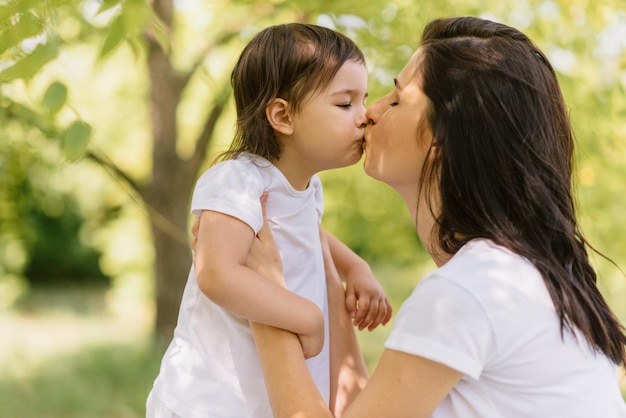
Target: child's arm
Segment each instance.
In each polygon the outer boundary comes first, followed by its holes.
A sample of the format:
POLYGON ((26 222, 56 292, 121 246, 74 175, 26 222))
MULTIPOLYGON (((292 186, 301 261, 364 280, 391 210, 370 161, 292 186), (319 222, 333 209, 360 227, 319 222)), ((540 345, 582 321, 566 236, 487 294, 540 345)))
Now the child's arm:
POLYGON ((392 316, 392 307, 382 288, 373 275, 368 263, 361 258, 337 238, 327 231, 323 231, 326 237, 335 266, 340 276, 346 283, 346 294, 345 305, 353 320, 353 324, 361 330, 367 327, 371 331, 380 324, 386 325, 392 316))
POLYGON ((291 331, 299 336, 307 358, 318 354, 323 345, 324 325, 323 315, 318 307, 309 300, 289 291, 286 287, 268 280, 244 265, 255 233, 248 225, 236 218, 217 212, 204 210, 192 230, 195 239, 191 246, 195 250, 194 261, 198 286, 207 297, 227 311, 250 320, 291 331))
POLYGON ((351 322, 350 314, 346 309, 345 300, 346 296, 344 288, 331 256, 329 246, 324 232, 320 227, 320 236, 324 261, 328 294, 329 317, 330 373, 330 408, 335 417, 339 418, 365 386, 369 377, 367 368, 360 350, 356 334, 351 322))

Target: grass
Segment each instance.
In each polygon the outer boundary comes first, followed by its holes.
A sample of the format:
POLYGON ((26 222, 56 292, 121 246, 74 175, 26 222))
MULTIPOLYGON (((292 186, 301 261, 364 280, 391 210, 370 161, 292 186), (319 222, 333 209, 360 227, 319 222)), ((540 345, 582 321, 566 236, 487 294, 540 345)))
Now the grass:
POLYGON ((0 378, 0 401, 5 417, 83 417, 132 418, 145 416, 145 401, 153 380, 158 370, 160 356, 144 345, 101 345, 93 347, 87 347, 78 352, 59 355, 37 368, 36 372, 23 376, 5 375, 0 378))
POLYGON ((150 333, 153 315, 150 304, 129 294, 115 289, 68 288, 64 289, 37 289, 19 302, 14 310, 0 312, 0 335, 8 336, 0 346, 0 401, 3 417, 20 418, 85 418, 89 417, 114 418, 144 417, 146 398, 158 369, 162 352, 158 352, 151 344, 150 333))
MULTIPOLYGON (((146 291, 111 289, 75 289, 42 289, 33 291, 11 311, 0 311, 0 333, 2 340, 0 347, 0 416, 14 418, 132 418, 145 416, 145 401, 158 370, 162 352, 151 344, 151 331, 154 315, 152 305, 145 295, 146 291)), ((415 282, 415 270, 379 270, 375 272, 384 284, 396 312, 415 282)), ((393 324, 370 331, 356 331, 368 366, 372 371, 383 349, 383 344, 393 324)), ((626 396, 626 377, 622 371, 622 393, 626 396)))

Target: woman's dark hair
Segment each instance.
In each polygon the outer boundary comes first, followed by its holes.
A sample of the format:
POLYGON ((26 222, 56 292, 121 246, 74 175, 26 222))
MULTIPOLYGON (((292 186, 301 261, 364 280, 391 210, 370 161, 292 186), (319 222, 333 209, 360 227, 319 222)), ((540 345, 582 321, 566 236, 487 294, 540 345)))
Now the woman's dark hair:
POLYGON ((624 328, 609 308, 596 286, 596 274, 588 259, 587 248, 591 248, 583 236, 576 219, 572 180, 574 138, 569 118, 555 73, 547 58, 524 34, 506 25, 471 17, 433 20, 424 30, 418 71, 424 93, 430 100, 426 121, 432 130, 434 147, 423 172, 422 183, 424 187, 439 187, 441 202, 435 233, 443 251, 453 255, 468 241, 477 238, 487 238, 529 259, 542 274, 561 322, 561 331, 579 329, 593 348, 602 352, 618 364, 626 364, 624 328))
POLYGON ((235 158, 240 152, 249 152, 263 157, 273 162, 279 159, 280 147, 274 132, 266 117, 265 111, 268 104, 275 98, 281 98, 287 101, 292 109, 297 112, 304 101, 313 93, 318 92, 326 87, 347 60, 365 64, 364 55, 353 41, 344 35, 330 29, 310 24, 292 23, 268 27, 256 35, 244 48, 234 68, 231 77, 236 106, 237 120, 235 137, 228 151, 221 158, 235 158))

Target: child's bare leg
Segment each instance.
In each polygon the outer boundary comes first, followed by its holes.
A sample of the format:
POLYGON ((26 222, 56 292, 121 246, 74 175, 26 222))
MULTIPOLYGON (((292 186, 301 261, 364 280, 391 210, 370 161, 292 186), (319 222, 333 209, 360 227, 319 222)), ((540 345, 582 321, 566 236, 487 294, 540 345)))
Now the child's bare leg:
POLYGON ((341 417, 347 407, 364 387, 369 377, 367 369, 359 347, 357 337, 348 312, 345 307, 345 291, 338 273, 333 262, 328 244, 323 234, 321 234, 322 245, 328 290, 330 362, 330 407, 336 417, 341 417))

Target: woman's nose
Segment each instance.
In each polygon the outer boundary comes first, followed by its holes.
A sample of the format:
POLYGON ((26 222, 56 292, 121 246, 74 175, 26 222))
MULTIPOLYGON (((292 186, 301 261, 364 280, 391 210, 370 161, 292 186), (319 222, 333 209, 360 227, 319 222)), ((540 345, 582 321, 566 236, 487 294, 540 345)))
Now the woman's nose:
POLYGON ((366 114, 367 123, 370 124, 376 124, 380 118, 380 114, 378 108, 377 103, 374 103, 367 109, 366 114))

